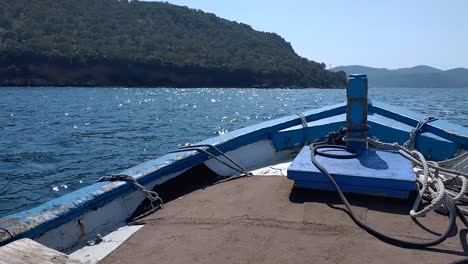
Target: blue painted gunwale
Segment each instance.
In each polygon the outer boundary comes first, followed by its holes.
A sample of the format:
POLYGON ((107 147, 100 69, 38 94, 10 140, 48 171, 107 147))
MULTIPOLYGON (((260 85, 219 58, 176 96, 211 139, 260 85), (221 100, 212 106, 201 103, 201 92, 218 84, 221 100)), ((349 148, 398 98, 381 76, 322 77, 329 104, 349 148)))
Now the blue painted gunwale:
MULTIPOLYGON (((450 123, 443 120, 437 120, 425 125, 424 130, 417 137, 416 147, 430 159, 437 160, 443 160, 452 157, 461 148, 468 150, 468 128, 450 123), (438 149, 438 152, 434 152, 433 149, 438 149)), ((369 102, 369 110, 368 123, 372 127, 369 136, 376 136, 380 139, 386 142, 396 142, 403 144, 408 138, 409 134, 423 116, 423 115, 410 111, 397 108, 382 103, 378 103, 373 104, 369 102), (398 110, 402 114, 394 112, 398 110)), ((341 114, 316 121, 307 122, 309 126, 306 132, 309 139, 323 138, 331 131, 336 130, 346 125, 346 113, 341 114)), ((304 132, 301 125, 297 125, 279 131, 273 134, 273 145, 277 151, 283 150, 289 148, 302 145, 304 141, 304 132)))
MULTIPOLYGON (((134 190, 130 184, 122 182, 113 183, 105 182, 96 183, 42 204, 34 208, 0 218, 0 227, 7 229, 15 238, 10 238, 7 233, 0 230, 0 245, 22 238, 35 238, 66 223, 73 221, 89 211, 97 209, 134 190)), ((294 115, 280 118, 239 129, 222 135, 204 140, 196 144, 211 144, 216 146, 223 152, 231 151, 245 145, 271 138, 272 133, 301 123, 300 117, 294 115)), ((208 160, 207 154, 192 151, 181 153, 171 153, 135 166, 121 172, 135 178, 143 185, 156 181, 166 175, 187 169, 208 160)), ((307 120, 317 120, 342 113, 345 109, 345 104, 340 104, 311 110, 304 112, 307 120)))
MULTIPOLYGON (((424 130, 451 141, 459 144, 466 149, 468 145, 468 128, 455 124, 449 122, 445 120, 436 120, 429 123, 424 126, 424 130)), ((369 111, 379 114, 414 127, 416 126, 423 116, 423 115, 403 108, 401 107, 397 107, 380 102, 376 102, 369 105, 369 111)))
MULTIPOLYGON (((93 184, 28 210, 0 218, 0 226, 10 231, 14 236, 14 240, 26 237, 31 238, 37 237, 64 224, 77 219, 88 211, 95 210, 128 193, 134 191, 131 185, 123 182, 112 183, 106 182, 93 184)), ((294 115, 276 119, 236 130, 219 136, 202 141, 200 144, 212 144, 218 147, 221 151, 226 152, 260 140, 271 139, 278 131, 301 124, 300 118, 294 115)), ((187 169, 208 159, 207 154, 192 151, 183 153, 173 153, 162 156, 156 159, 145 162, 123 171, 122 174, 130 175, 144 185, 158 180, 166 175, 187 169)), ((426 130, 435 134, 444 137, 462 145, 467 149, 468 143, 468 129, 439 120, 428 124, 426 130)), ((420 116, 412 112, 396 108, 379 103, 368 106, 369 110, 389 117, 412 126, 416 125, 420 116), (398 111, 404 114, 392 113, 398 111)), ((343 103, 303 112, 307 122, 318 120, 345 113, 347 104, 343 103)), ((0 245, 12 241, 8 235, 0 230, 0 245)), ((336 129, 328 126, 329 132, 336 129)), ((303 141, 303 134, 299 135, 303 141)))
MULTIPOLYGON (((372 113, 368 118, 368 124, 372 127, 369 132, 369 136, 375 136, 385 142, 395 142, 402 144, 408 139, 410 132, 415 128, 376 113, 372 113)), ((444 160, 452 157, 460 149, 460 145, 441 137, 425 131, 422 131, 417 137, 416 144, 416 148, 422 152, 429 160, 444 160)), ((309 122, 306 132, 308 139, 323 138, 332 130, 335 131, 346 125, 346 113, 315 121, 309 122)), ((304 139, 304 130, 301 124, 288 128, 284 129, 273 134, 273 144, 276 150, 278 151, 290 148, 293 146, 298 146, 303 145, 304 139)))

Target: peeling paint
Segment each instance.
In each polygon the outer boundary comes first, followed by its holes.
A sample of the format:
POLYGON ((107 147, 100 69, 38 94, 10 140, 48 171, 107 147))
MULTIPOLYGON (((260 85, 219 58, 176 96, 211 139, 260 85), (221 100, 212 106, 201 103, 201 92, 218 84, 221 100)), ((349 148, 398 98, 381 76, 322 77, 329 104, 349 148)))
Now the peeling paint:
POLYGON ((7 233, 9 232, 14 236, 22 232, 23 232, 29 228, 29 226, 22 221, 20 221, 16 219, 0 218, 0 226, 9 231, 0 230, 0 246, 2 243, 2 241, 6 241, 11 239, 11 236, 7 233))
POLYGON ((157 166, 155 167, 154 167, 147 169, 141 171, 141 175, 145 175, 153 173, 158 170, 159 167, 157 166))
POLYGON ((105 185, 101 187, 101 189, 103 192, 107 192, 117 188, 118 187, 125 184, 124 182, 109 182, 111 183, 106 183, 105 185))

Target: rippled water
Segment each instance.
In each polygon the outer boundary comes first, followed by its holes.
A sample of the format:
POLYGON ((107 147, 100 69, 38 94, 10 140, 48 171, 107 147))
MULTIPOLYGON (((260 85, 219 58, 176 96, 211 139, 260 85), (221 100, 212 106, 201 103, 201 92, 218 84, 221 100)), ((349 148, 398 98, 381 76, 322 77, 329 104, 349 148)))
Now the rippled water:
MULTIPOLYGON (((219 89, 159 89, 93 88, 0 88, 0 216, 29 208, 89 184, 101 176, 117 172, 165 153, 182 144, 191 143, 249 125, 309 109, 345 101, 345 91, 310 89, 301 90, 219 89)), ((468 127, 468 89, 370 89, 370 95, 372 99, 386 102, 393 105, 402 106, 428 115, 437 116, 468 127)))

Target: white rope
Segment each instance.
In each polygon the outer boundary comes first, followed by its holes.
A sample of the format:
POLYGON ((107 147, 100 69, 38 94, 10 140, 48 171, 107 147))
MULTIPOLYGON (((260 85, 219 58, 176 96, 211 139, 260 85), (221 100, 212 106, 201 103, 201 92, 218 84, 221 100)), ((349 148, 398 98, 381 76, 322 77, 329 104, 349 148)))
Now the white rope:
POLYGON ((425 124, 437 120, 437 118, 431 117, 425 117, 425 118, 419 121, 414 129, 410 132, 410 136, 409 138, 403 145, 406 149, 413 150, 415 149, 416 138, 419 132, 421 131, 425 124))
MULTIPOLYGON (((418 151, 409 149, 396 143, 386 143, 374 138, 343 138, 344 141, 362 142, 366 142, 379 149, 397 151, 399 154, 413 162, 415 166, 420 168, 423 172, 417 174, 417 180, 419 184, 418 195, 409 214, 412 218, 421 217, 434 210, 444 211, 444 203, 446 195, 450 195, 455 201, 459 201, 463 200, 468 191, 468 174, 446 168, 440 166, 440 163, 447 164, 448 162, 441 162, 427 161, 423 155, 418 151), (428 200, 429 204, 417 212, 423 199, 428 200), (453 191, 459 189, 458 193, 453 191), (444 174, 439 173, 444 171, 444 174)), ((458 157, 450 160, 451 161, 461 162, 461 158, 458 157)), ((468 155, 463 154, 463 159, 466 160, 468 155)), ((466 210, 462 210, 463 213, 468 213, 466 210)), ((412 143, 408 146, 414 146, 412 143)))
POLYGON ((438 165, 442 167, 449 168, 459 171, 463 172, 468 173, 468 151, 461 151, 460 155, 456 156, 456 157, 451 159, 438 162, 438 165))
POLYGON ((443 166, 452 167, 456 166, 461 163, 465 161, 468 157, 468 151, 466 151, 464 152, 458 156, 454 157, 454 158, 438 162, 439 166, 443 166))
POLYGON ((300 112, 296 114, 300 117, 303 129, 304 142, 304 146, 306 146, 310 144, 308 137, 308 135, 307 131, 308 125, 307 120, 305 116, 302 112, 300 112))

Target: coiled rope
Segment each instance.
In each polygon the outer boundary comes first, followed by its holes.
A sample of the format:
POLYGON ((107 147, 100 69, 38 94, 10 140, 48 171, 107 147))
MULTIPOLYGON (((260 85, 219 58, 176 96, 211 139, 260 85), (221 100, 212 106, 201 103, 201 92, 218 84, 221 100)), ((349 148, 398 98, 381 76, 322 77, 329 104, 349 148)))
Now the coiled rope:
POLYGON ((308 135, 307 131, 308 125, 307 120, 305 116, 302 112, 300 112, 296 114, 300 117, 302 126, 303 128, 304 146, 305 146, 311 143, 310 142, 308 138, 308 135))
MULTIPOLYGON (((359 139, 351 138, 343 138, 345 142, 351 141, 366 142, 378 149, 397 151, 399 154, 413 162, 416 167, 422 168, 422 175, 417 173, 417 180, 420 185, 418 196, 409 215, 413 217, 420 217, 424 216, 431 211, 438 209, 444 210, 440 207, 446 194, 449 194, 454 201, 460 201, 468 193, 468 174, 463 172, 453 170, 446 168, 440 167, 437 162, 427 161, 419 151, 414 150, 410 150, 396 143, 386 143, 374 138, 359 139), (419 211, 416 211, 420 204, 423 197, 431 203, 419 211), (447 189, 452 190, 447 193, 447 189), (443 176, 440 172, 444 172, 443 176), (456 190, 459 192, 454 193, 456 190)), ((468 213, 463 210, 464 214, 468 213)))
POLYGON ((437 118, 433 117, 425 117, 418 122, 416 126, 410 133, 409 139, 402 145, 407 149, 412 150, 414 150, 416 141, 416 137, 417 135, 427 123, 437 120, 437 118))
MULTIPOLYGON (((466 227, 468 227, 468 220, 464 217, 468 212, 460 208, 456 204, 457 201, 461 201, 467 193, 468 188, 467 173, 462 172, 442 167, 438 162, 431 161, 427 161, 420 151, 414 150, 416 136, 425 124, 436 119, 433 118, 426 118, 419 122, 417 126, 410 134, 410 139, 403 146, 396 143, 386 143, 374 138, 350 138, 344 137, 345 133, 345 129, 341 129, 337 132, 331 133, 326 137, 326 141, 321 142, 310 145, 311 151, 311 161, 322 173, 326 175, 334 187, 340 198, 345 205, 349 214, 355 223, 372 235, 385 242, 400 247, 418 249, 424 248, 436 245, 444 241, 455 227, 455 223, 457 214, 466 227), (409 214, 413 218, 425 216, 428 213, 435 210, 448 214, 449 220, 449 225, 444 233, 432 241, 422 242, 405 241, 391 237, 376 230, 369 226, 357 216, 340 188, 331 174, 316 160, 315 156, 318 155, 334 158, 339 158, 344 159, 357 157, 361 153, 332 154, 329 152, 323 152, 319 149, 346 149, 345 145, 336 145, 337 137, 341 137, 343 142, 361 142, 369 144, 379 149, 394 151, 413 162, 415 166, 420 168, 421 172, 417 176, 417 181, 419 184, 419 191, 416 199, 409 214), (417 211, 423 199, 429 201, 428 205, 417 211), (444 172, 443 176, 440 172, 444 172)), ((459 157, 453 159, 449 162, 465 162, 468 155, 464 154, 464 160, 460 161, 459 157)), ((441 164, 447 164, 448 162, 441 162, 441 164)))
MULTIPOLYGON (((341 189, 332 175, 319 163, 317 161, 315 157, 317 155, 322 155, 326 153, 327 156, 333 156, 332 154, 325 152, 321 152, 318 150, 325 148, 329 149, 332 148, 344 149, 346 147, 339 145, 330 145, 325 142, 311 144, 311 161, 321 172, 325 174, 333 186, 347 209, 349 214, 354 222, 360 227, 365 230, 370 234, 383 241, 389 244, 405 248, 416 249, 421 249, 439 244, 448 238, 448 237, 455 225, 456 217, 457 214, 464 218, 463 214, 458 211, 454 201, 450 196, 445 196, 444 205, 448 210, 449 216, 449 225, 446 231, 434 240, 425 242, 420 242, 406 241, 391 237, 374 229, 361 220, 354 211, 341 189)), ((338 155, 342 158, 354 158, 359 153, 352 153, 348 155, 338 155)))

